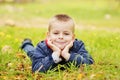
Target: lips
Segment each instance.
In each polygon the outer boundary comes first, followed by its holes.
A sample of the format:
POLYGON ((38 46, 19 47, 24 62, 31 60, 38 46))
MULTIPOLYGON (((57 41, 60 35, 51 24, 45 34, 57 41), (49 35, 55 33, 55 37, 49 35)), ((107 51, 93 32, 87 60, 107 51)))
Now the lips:
POLYGON ((57 41, 52 42, 58 47, 61 49, 65 49, 64 48, 67 44, 67 42, 64 42, 60 41, 62 42, 58 41, 60 42, 57 41))
POLYGON ((60 44, 65 44, 67 42, 56 42, 58 41, 54 42, 60 44))

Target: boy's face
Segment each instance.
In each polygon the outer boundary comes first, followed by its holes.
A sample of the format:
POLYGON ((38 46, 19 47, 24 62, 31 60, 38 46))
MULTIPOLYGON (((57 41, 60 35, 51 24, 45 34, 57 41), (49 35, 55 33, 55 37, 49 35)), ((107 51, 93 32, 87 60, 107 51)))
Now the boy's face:
POLYGON ((60 49, 63 50, 67 44, 68 45, 74 38, 73 27, 73 25, 68 23, 68 24, 64 22, 59 23, 61 22, 59 22, 55 22, 57 23, 53 23, 49 32, 48 33, 48 37, 52 42, 52 43, 60 49))

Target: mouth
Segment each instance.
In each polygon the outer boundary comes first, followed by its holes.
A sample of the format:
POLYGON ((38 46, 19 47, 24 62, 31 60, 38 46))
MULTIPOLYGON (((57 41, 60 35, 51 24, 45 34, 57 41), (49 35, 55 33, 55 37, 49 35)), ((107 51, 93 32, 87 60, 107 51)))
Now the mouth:
POLYGON ((56 43, 61 44, 65 44, 67 42, 60 42, 56 41, 56 43))
POLYGON ((64 49, 64 48, 67 44, 67 42, 61 42, 63 41, 59 42, 61 41, 55 41, 54 44, 62 50, 64 49))

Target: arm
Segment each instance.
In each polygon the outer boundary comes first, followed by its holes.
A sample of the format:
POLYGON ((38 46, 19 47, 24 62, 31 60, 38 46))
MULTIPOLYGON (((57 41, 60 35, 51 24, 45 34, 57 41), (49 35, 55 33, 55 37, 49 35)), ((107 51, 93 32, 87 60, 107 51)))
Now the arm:
MULTIPOLYGON (((80 66, 80 64, 93 64, 94 60, 92 58, 88 53, 85 48, 84 43, 81 41, 75 41, 72 49, 77 50, 73 52, 71 51, 69 54, 69 58, 65 60, 67 60, 69 62, 73 62, 74 61, 76 66, 80 66)), ((68 55, 68 51, 64 52, 63 53, 63 54, 67 53, 68 55)))
POLYGON ((59 52, 56 52, 59 50, 54 49, 57 51, 54 51, 54 52, 50 54, 46 54, 39 44, 38 44, 36 48, 35 49, 30 39, 26 39, 22 42, 21 49, 25 51, 30 58, 32 62, 32 70, 33 72, 37 71, 44 72, 51 68, 56 66, 56 62, 57 63, 60 61, 62 60, 55 61, 58 59, 59 59, 59 52))
POLYGON ((33 72, 36 71, 44 72, 48 70, 49 69, 50 69, 54 68, 57 64, 58 63, 62 60, 60 57, 60 52, 59 48, 57 48, 54 44, 53 46, 52 41, 48 40, 48 43, 49 47, 54 51, 49 54, 44 52, 46 50, 43 50, 43 47, 42 49, 40 45, 37 46, 34 53, 33 57, 32 61, 33 60, 32 64, 32 68, 33 72))
POLYGON ((32 71, 35 72, 36 71, 45 72, 50 69, 54 67, 55 67, 56 64, 53 59, 51 54, 47 54, 42 50, 43 49, 39 47, 41 46, 37 46, 34 53, 33 57, 32 61, 33 59, 32 64, 32 71))

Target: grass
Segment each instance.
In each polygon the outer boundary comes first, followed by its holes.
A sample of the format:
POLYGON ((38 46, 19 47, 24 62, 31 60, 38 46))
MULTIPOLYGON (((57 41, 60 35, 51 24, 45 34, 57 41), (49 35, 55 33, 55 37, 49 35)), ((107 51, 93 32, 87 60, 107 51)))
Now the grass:
MULTIPOLYGON (((72 16, 76 21, 76 23, 81 24, 87 28, 83 29, 82 29, 78 27, 76 29, 75 35, 76 33, 76 38, 83 40, 89 53, 91 54, 95 61, 95 64, 89 66, 83 65, 82 64, 81 68, 76 68, 73 66, 70 67, 63 71, 59 70, 59 69, 62 65, 60 65, 52 71, 48 71, 46 74, 42 73, 34 73, 34 75, 31 71, 31 62, 30 60, 24 52, 19 49, 20 46, 23 39, 27 37, 27 38, 31 38, 33 40, 33 44, 35 45, 40 41, 45 39, 47 29, 43 26, 39 28, 35 28, 31 26, 30 28, 20 27, 21 26, 17 25, 14 27, 12 27, 4 25, 0 25, 0 80, 17 80, 15 79, 22 80, 26 80, 24 79, 31 80, 97 80, 120 80, 120 75, 119 77, 120 71, 120 59, 119 61, 120 53, 119 55, 120 49, 120 42, 119 44, 120 38, 120 23, 119 25, 120 17, 120 12, 119 7, 117 3, 111 0, 110 2, 98 0, 95 3, 98 5, 92 5, 95 4, 91 1, 87 0, 86 1, 80 0, 82 1, 76 0, 71 0, 71 2, 67 0, 62 2, 63 1, 58 1, 54 0, 52 2, 50 1, 38 3, 20 4, 0 4, 0 15, 1 19, 12 19, 17 20, 22 22, 25 18, 25 21, 30 20, 34 18, 39 18, 48 19, 53 15, 57 13, 66 13, 72 16), (104 17, 106 14, 110 14, 111 18, 109 19, 105 19, 104 17), (90 25, 95 26, 95 29, 91 29, 91 26, 87 26, 90 25), (8 9, 11 5, 12 7, 10 8, 14 8, 13 11, 8 9), (58 70, 59 71, 55 71, 55 69, 58 69, 58 70), (113 4, 111 6, 111 3, 115 3, 113 4), (57 4, 60 3, 61 2, 61 4, 57 4)), ((41 25, 41 21, 40 23, 39 27, 41 25)))
POLYGON ((47 19, 54 15, 58 13, 64 13, 68 14, 75 19, 77 23, 80 23, 86 25, 91 24, 89 25, 94 25, 98 27, 118 27, 120 26, 119 21, 120 17, 119 2, 112 0, 108 2, 107 0, 103 1, 99 0, 94 1, 86 0, 87 1, 80 0, 82 1, 77 0, 73 1, 75 0, 67 1, 69 0, 63 1, 54 0, 52 1, 40 2, 36 3, 20 4, 4 4, 0 6, 1 9, 0 12, 1 15, 0 16, 1 18, 7 16, 5 17, 9 17, 9 19, 12 19, 16 21, 16 20, 20 21, 24 21, 24 19, 27 19, 28 21, 34 18, 45 18, 47 19), (108 18, 105 17, 108 16, 108 18), (60 3, 62 4, 59 4, 60 3))
POLYGON ((52 80, 50 79, 57 80, 66 80, 70 79, 71 80, 79 78, 81 78, 84 80, 88 80, 86 79, 93 80, 97 80, 95 79, 102 80, 108 79, 106 80, 119 80, 120 78, 119 76, 120 72, 120 65, 119 61, 120 53, 119 55, 120 49, 119 51, 120 43, 119 44, 120 37, 119 32, 114 32, 114 33, 103 31, 93 31, 79 30, 79 28, 76 32, 76 36, 78 39, 82 39, 85 43, 86 44, 86 48, 95 60, 95 64, 90 66, 85 66, 84 70, 82 72, 81 68, 77 69, 74 67, 68 68, 64 71, 57 71, 59 72, 50 71, 49 70, 47 74, 40 73, 32 74, 31 71, 31 62, 24 52, 22 52, 19 48, 21 42, 24 38, 28 37, 32 39, 35 46, 39 41, 40 41, 46 38, 45 37, 46 28, 27 28, 9 27, 5 27, 7 28, 1 27, 0 32, 0 39, 3 41, 0 41, 0 47, 1 51, 0 58, 0 74, 1 74, 0 78, 4 80, 5 79, 18 79, 16 78, 25 79, 31 79, 31 80, 36 78, 36 79, 40 78, 44 80, 52 80), (2 50, 4 49, 6 45, 10 47, 10 49, 2 50), (19 31, 19 35, 18 33, 19 31))

